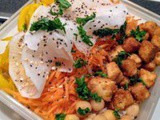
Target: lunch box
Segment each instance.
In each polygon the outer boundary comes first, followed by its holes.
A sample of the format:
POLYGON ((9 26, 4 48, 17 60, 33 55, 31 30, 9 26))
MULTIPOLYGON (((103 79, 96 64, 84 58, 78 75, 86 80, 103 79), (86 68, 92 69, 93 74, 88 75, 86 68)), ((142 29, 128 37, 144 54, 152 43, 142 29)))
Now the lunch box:
MULTIPOLYGON (((151 94, 150 98, 146 100, 146 101, 142 103, 140 108, 140 112, 136 120, 160 120, 160 114, 159 116, 160 108, 160 86, 160 67, 156 67, 156 72, 158 76, 156 80, 156 82, 152 89, 150 90, 151 94)), ((42 118, 37 115, 33 112, 24 106, 16 100, 11 96, 4 92, 5 91, 0 90, 0 101, 10 108, 16 112, 25 119, 28 120, 41 120, 42 118)), ((130 13, 136 16, 139 16, 137 17, 147 21, 153 21, 160 25, 160 16, 152 12, 137 5, 133 3, 128 0, 122 0, 122 1, 127 7, 130 13)), ((19 10, 7 21, 0 27, 0 39, 9 36, 11 36, 17 33, 17 20, 20 10, 19 10)), ((30 1, 25 4, 26 5, 32 3, 32 1, 30 1)))

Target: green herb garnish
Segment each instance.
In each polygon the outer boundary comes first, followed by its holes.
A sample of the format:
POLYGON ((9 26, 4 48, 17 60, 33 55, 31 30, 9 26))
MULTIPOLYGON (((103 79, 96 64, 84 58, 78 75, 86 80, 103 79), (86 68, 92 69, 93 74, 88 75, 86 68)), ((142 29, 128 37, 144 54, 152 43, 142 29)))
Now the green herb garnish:
POLYGON ((71 52, 74 53, 77 51, 73 49, 72 50, 71 48, 71 52))
POLYGON ((100 38, 110 35, 112 35, 113 38, 118 32, 119 34, 119 29, 115 29, 105 28, 103 29, 99 29, 94 31, 93 34, 100 37, 100 38))
POLYGON ((125 22, 120 28, 120 33, 124 35, 127 27, 127 22, 125 20, 125 22))
POLYGON ((91 40, 89 39, 93 37, 87 35, 86 32, 81 25, 78 27, 77 26, 79 34, 83 42, 90 46, 93 46, 93 44, 91 40))
POLYGON ((141 82, 144 86, 148 86, 147 85, 143 80, 144 79, 140 78, 139 77, 138 82, 141 82))
POLYGON ((57 3, 59 3, 59 5, 65 9, 67 9, 72 6, 71 5, 67 0, 56 0, 57 3))
POLYGON ((124 88, 124 90, 128 90, 129 86, 129 83, 125 83, 124 88))
POLYGON ((94 19, 96 16, 96 14, 95 13, 91 14, 93 15, 87 16, 84 18, 77 18, 76 21, 77 23, 83 26, 89 21, 94 19))
POLYGON ((92 99, 96 101, 97 102, 101 102, 102 98, 100 96, 99 97, 97 93, 91 93, 90 95, 92 99))
POLYGON ((79 107, 77 112, 81 115, 83 116, 87 114, 91 111, 88 107, 84 109, 83 109, 79 107))
POLYGON ((146 31, 142 31, 144 30, 140 31, 139 25, 136 29, 137 30, 132 30, 131 33, 132 36, 135 37, 136 40, 140 42, 144 41, 143 40, 143 38, 146 34, 146 31))
POLYGON ((113 38, 118 34, 120 33, 122 37, 123 36, 124 38, 126 29, 127 23, 126 21, 120 28, 121 29, 112 29, 108 28, 100 29, 94 31, 93 34, 102 38, 103 37, 110 35, 112 35, 112 39, 113 38))
POLYGON ((139 78, 136 76, 132 77, 130 79, 130 84, 133 85, 137 83, 137 82, 141 82, 143 85, 147 86, 145 82, 144 82, 142 78, 139 78))
POLYGON ((121 51, 113 61, 115 61, 119 66, 122 65, 122 61, 126 59, 127 59, 128 56, 130 56, 130 54, 124 51, 121 51))
POLYGON ((78 94, 79 98, 83 99, 84 100, 90 100, 90 98, 91 98, 97 102, 101 102, 101 100, 102 98, 97 95, 99 94, 95 93, 91 93, 91 92, 87 86, 87 83, 85 82, 85 78, 83 75, 82 78, 76 78, 76 84, 78 85, 76 89, 76 91, 78 94))
POLYGON ((56 2, 59 6, 59 11, 57 13, 52 11, 52 9, 50 10, 50 14, 55 16, 62 15, 63 15, 64 11, 70 7, 71 7, 71 4, 66 0, 56 0, 56 2))
POLYGON ((86 65, 87 65, 87 61, 86 61, 81 58, 79 58, 79 59, 75 61, 74 66, 76 68, 80 68, 86 65))
POLYGON ((118 44, 121 44, 119 45, 123 44, 124 41, 127 37, 126 33, 124 32, 126 32, 127 22, 125 20, 125 22, 120 28, 120 33, 121 37, 118 41, 117 39, 118 44))
POLYGON ((56 120, 65 120, 66 114, 56 114, 56 120))
POLYGON ((108 77, 107 74, 106 74, 101 71, 98 71, 93 74, 96 76, 100 76, 106 78, 108 77))
POLYGON ((61 62, 55 62, 56 67, 57 66, 61 66, 61 62))
POLYGON ((65 33, 65 24, 62 24, 62 23, 59 18, 55 18, 54 20, 50 20, 47 18, 43 18, 39 20, 38 21, 33 23, 31 26, 30 31, 36 31, 41 30, 52 31, 58 29, 63 30, 65 33))
POLYGON ((127 22, 126 22, 119 28, 121 29, 113 29, 107 28, 99 29, 94 31, 93 34, 100 37, 101 38, 105 37, 106 36, 111 35, 112 37, 112 39, 114 39, 118 33, 119 35, 120 33, 121 38, 117 40, 118 44, 123 44, 123 43, 127 36, 125 33, 127 25, 127 22))
POLYGON ((119 113, 119 109, 117 109, 113 111, 114 116, 118 119, 120 119, 121 118, 119 113))
POLYGON ((76 78, 76 83, 78 86, 76 89, 77 94, 78 93, 79 98, 83 99, 84 100, 89 100, 90 98, 90 90, 89 90, 85 81, 85 79, 83 75, 82 78, 76 78))

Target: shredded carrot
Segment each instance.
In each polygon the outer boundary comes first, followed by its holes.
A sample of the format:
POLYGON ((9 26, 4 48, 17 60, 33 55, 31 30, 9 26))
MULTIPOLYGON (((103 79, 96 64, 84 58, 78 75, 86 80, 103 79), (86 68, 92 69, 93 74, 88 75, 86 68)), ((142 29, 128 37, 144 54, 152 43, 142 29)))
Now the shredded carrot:
POLYGON ((75 104, 78 99, 79 99, 76 94, 75 87, 75 77, 71 76, 66 77, 65 73, 55 72, 57 71, 52 71, 46 83, 46 85, 43 92, 41 97, 38 99, 31 99, 23 98, 20 94, 20 93, 7 89, 4 89, 6 92, 10 94, 21 103, 33 111, 38 115, 42 117, 43 119, 48 120, 53 120, 55 119, 55 115, 59 113, 63 113, 70 114, 75 113, 75 104))

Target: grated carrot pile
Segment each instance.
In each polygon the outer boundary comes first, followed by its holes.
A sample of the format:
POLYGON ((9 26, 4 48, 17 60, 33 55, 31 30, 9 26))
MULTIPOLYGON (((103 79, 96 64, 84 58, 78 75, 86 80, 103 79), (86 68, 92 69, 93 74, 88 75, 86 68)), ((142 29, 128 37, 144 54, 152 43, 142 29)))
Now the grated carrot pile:
POLYGON ((68 114, 76 112, 75 111, 74 106, 75 108, 75 104, 78 99, 77 95, 75 91, 75 81, 74 77, 64 77, 67 76, 63 73, 61 73, 54 71, 53 71, 50 76, 47 82, 41 97, 38 99, 33 99, 23 98, 20 94, 20 93, 7 89, 5 89, 6 92, 10 94, 21 103, 43 118, 47 120, 53 120, 55 119, 55 115, 59 113, 64 113, 68 114))

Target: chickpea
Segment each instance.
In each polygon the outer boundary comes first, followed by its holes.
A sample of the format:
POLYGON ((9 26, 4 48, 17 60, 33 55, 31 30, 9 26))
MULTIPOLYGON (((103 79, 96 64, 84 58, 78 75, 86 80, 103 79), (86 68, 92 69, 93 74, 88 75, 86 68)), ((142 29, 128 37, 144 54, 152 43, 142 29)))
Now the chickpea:
POLYGON ((139 111, 139 105, 138 104, 134 104, 130 106, 126 109, 126 113, 129 117, 130 116, 134 118, 138 115, 139 111))
POLYGON ((103 109, 105 105, 105 103, 103 99, 102 98, 101 102, 96 102, 95 100, 91 100, 91 102, 90 102, 93 110, 95 111, 99 111, 103 109))
POLYGON ((134 118, 130 116, 126 115, 124 116, 119 120, 134 120, 134 118))
POLYGON ((83 120, 93 120, 94 117, 95 119, 96 115, 97 114, 91 114, 86 118, 83 120))
POLYGON ((105 120, 116 120, 116 118, 114 114, 112 113, 115 111, 111 110, 106 110, 103 114, 107 119, 105 120))
MULTIPOLYGON (((89 108, 91 112, 92 109, 91 104, 89 102, 85 101, 80 101, 76 103, 76 111, 78 111, 79 108, 84 109, 89 108)), ((85 117, 85 115, 83 116, 81 115, 77 112, 77 114, 81 117, 85 117)))
POLYGON ((155 31, 154 30, 154 35, 156 35, 160 37, 160 27, 157 27, 155 31))
POLYGON ((156 55, 154 59, 154 61, 156 65, 160 65, 160 52, 156 53, 156 55))
POLYGON ((71 115, 67 115, 65 118, 65 120, 79 120, 79 117, 78 116, 74 114, 69 114, 71 115))
POLYGON ((107 118, 103 115, 100 114, 98 115, 94 118, 92 119, 95 120, 107 120, 109 119, 105 119, 107 118))

